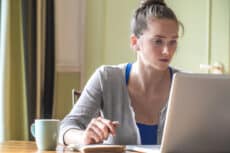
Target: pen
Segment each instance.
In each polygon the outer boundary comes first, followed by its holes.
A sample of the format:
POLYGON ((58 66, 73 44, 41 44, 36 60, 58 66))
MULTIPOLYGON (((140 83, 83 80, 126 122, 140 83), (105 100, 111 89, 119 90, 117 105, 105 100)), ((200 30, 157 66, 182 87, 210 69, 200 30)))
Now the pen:
POLYGON ((112 121, 112 124, 116 127, 120 125, 119 121, 112 121))

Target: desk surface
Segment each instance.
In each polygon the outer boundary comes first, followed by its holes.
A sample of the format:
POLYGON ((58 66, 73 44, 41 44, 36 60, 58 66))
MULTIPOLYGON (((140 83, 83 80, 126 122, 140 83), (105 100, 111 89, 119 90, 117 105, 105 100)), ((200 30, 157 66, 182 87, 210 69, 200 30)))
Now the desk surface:
MULTIPOLYGON (((66 151, 62 148, 64 147, 57 147, 57 151, 38 151, 36 145, 34 141, 7 141, 3 143, 0 143, 0 152, 7 153, 74 153, 71 151, 66 151)), ((134 152, 128 152, 128 151, 125 153, 136 153, 134 152)), ((79 152, 74 152, 77 153, 79 152)))

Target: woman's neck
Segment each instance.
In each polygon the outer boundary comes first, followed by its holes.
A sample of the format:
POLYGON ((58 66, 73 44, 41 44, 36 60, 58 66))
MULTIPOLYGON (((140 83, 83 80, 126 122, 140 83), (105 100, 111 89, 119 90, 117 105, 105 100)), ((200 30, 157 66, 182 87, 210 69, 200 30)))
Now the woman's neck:
POLYGON ((165 83, 166 80, 167 82, 170 77, 170 74, 168 70, 169 69, 162 71, 155 69, 154 68, 149 66, 149 67, 144 66, 143 63, 137 62, 135 62, 132 67, 133 67, 131 71, 131 79, 136 82, 135 83, 141 90, 146 91, 150 91, 157 90, 159 86, 160 86, 165 83))

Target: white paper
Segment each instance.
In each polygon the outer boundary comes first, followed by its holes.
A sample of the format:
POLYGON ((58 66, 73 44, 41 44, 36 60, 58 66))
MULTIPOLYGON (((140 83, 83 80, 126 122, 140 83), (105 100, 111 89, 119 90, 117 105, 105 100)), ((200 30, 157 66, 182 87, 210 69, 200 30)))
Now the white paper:
POLYGON ((145 153, 160 153, 160 145, 126 145, 126 150, 135 151, 137 151, 145 153))

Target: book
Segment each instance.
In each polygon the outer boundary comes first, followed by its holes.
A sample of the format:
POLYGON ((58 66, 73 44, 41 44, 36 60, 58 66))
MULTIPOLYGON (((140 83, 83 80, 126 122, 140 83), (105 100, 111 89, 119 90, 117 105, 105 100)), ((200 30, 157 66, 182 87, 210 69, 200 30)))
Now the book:
POLYGON ((95 144, 93 145, 69 145, 67 146, 67 150, 74 151, 80 151, 82 153, 123 153, 127 150, 126 149, 125 145, 115 145, 99 144, 95 144))

